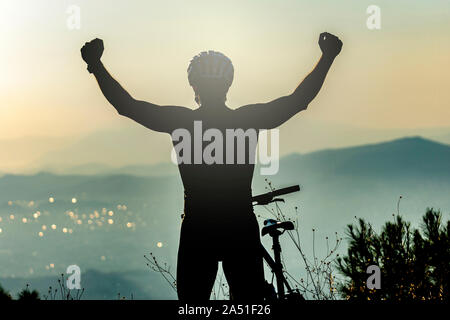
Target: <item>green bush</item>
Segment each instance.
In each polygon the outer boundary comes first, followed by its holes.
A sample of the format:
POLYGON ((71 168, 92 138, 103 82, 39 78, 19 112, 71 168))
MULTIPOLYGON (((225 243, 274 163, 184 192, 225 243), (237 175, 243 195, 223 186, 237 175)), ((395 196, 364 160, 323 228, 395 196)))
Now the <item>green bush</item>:
POLYGON ((348 300, 388 300, 392 301, 407 300, 449 300, 450 232, 450 221, 442 225, 442 214, 432 209, 427 209, 420 230, 412 229, 409 223, 404 221, 402 217, 397 215, 394 222, 386 222, 380 234, 375 233, 370 224, 359 218, 359 226, 348 225, 347 230, 350 240, 347 255, 337 260, 338 270, 348 278, 339 288, 340 293, 348 300), (369 276, 366 272, 368 265, 378 265, 381 271, 381 289, 367 289, 366 281, 369 276))

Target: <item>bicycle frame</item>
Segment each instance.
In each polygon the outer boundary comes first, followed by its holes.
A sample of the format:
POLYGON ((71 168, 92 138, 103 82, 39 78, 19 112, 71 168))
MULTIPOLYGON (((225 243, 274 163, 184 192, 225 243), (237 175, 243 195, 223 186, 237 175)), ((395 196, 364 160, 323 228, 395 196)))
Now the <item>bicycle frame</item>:
MULTIPOLYGON (((265 260, 276 277, 278 299, 282 300, 286 298, 286 291, 289 293, 293 292, 288 282, 283 273, 283 266, 281 260, 281 246, 279 240, 280 235, 284 233, 275 227, 282 225, 276 223, 270 226, 266 226, 265 228, 273 228, 267 232, 272 238, 272 248, 274 252, 274 260, 264 246, 261 244, 264 261, 265 260)), ((265 205, 277 201, 285 201, 274 197, 299 191, 300 187, 297 185, 285 188, 284 188, 253 197, 251 201, 256 203, 253 205, 265 205)), ((288 231, 288 227, 284 229, 288 231)))

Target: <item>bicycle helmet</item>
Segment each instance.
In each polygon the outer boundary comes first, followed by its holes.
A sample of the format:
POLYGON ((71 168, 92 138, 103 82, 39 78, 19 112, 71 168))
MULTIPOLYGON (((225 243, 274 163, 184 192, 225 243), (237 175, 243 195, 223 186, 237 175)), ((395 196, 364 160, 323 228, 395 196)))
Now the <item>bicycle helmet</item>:
POLYGON ((208 51, 204 51, 192 58, 187 70, 189 83, 192 86, 198 86, 201 81, 212 79, 223 79, 225 84, 229 87, 232 83, 234 75, 234 69, 230 59, 220 52, 210 50, 208 51))

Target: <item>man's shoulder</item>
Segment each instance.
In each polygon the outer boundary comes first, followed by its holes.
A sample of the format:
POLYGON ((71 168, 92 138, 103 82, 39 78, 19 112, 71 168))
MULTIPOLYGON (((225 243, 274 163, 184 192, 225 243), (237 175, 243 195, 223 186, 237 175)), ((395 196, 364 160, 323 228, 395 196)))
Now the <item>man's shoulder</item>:
POLYGON ((166 110, 170 111, 171 116, 174 116, 177 123, 184 123, 185 121, 189 121, 189 122, 194 118, 195 114, 195 109, 192 109, 188 107, 183 106, 171 105, 167 105, 165 106, 161 106, 161 107, 166 109, 166 110))

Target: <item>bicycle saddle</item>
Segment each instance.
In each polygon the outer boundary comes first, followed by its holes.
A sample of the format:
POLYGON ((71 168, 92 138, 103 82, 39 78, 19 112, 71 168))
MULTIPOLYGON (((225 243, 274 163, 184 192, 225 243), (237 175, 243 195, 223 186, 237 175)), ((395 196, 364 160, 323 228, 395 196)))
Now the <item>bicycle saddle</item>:
POLYGON ((285 230, 293 230, 294 228, 294 224, 290 221, 285 221, 281 222, 273 219, 266 219, 264 222, 264 226, 262 229, 262 236, 263 236, 269 233, 272 237, 272 234, 280 229, 284 231, 285 230))

